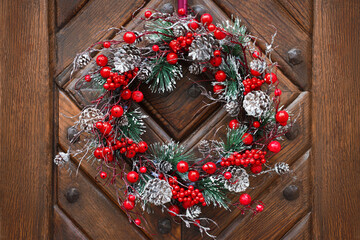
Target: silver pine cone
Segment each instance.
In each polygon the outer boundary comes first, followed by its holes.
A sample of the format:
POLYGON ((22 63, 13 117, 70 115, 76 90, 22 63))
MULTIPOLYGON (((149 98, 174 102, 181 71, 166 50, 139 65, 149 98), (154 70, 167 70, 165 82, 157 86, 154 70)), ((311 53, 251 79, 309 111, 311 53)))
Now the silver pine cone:
POLYGON ((95 108, 85 108, 81 113, 78 121, 80 129, 85 131, 86 132, 90 132, 93 130, 95 123, 103 119, 104 117, 104 116, 99 109, 95 108))
POLYGON ((290 171, 289 166, 288 164, 283 162, 278 162, 280 163, 276 163, 274 167, 274 171, 278 174, 280 175, 288 173, 290 171))
POLYGON ((230 116, 234 117, 238 115, 240 111, 240 107, 237 101, 229 101, 231 102, 227 102, 227 104, 225 106, 226 111, 228 112, 230 116))
POLYGON ((200 64, 196 63, 192 63, 189 67, 189 71, 191 74, 198 75, 202 73, 202 66, 200 64))
POLYGON ((90 61, 91 60, 90 56, 88 52, 84 52, 84 53, 77 57, 76 62, 77 67, 82 68, 86 66, 90 61))
POLYGON ((127 126, 129 122, 128 119, 129 118, 125 115, 123 115, 119 120, 118 124, 121 126, 127 126))
POLYGON ((166 173, 167 173, 172 170, 172 166, 171 163, 170 163, 167 161, 163 160, 159 162, 158 167, 161 172, 166 173))
POLYGON ((175 37, 177 37, 184 36, 186 32, 186 28, 182 25, 175 25, 173 28, 173 33, 175 37))
POLYGON ((147 182, 143 190, 140 194, 141 200, 149 202, 155 205, 162 205, 171 201, 172 194, 172 190, 171 187, 168 182, 164 180, 160 180, 159 178, 153 178, 147 182))
POLYGON ((270 98, 267 94, 261 91, 255 91, 248 93, 245 97, 243 103, 243 107, 249 116, 258 117, 259 117, 264 113, 268 111, 271 105, 270 98))
POLYGON ((54 163, 59 166, 63 165, 64 164, 69 161, 70 157, 70 154, 69 153, 59 152, 60 153, 56 155, 54 159, 54 163))
POLYGON ((262 61, 258 59, 251 61, 250 64, 250 68, 259 72, 259 73, 263 73, 266 70, 267 64, 265 61, 262 61))
POLYGON ((192 43, 189 48, 189 57, 193 58, 192 59, 192 60, 202 62, 210 60, 213 54, 213 48, 217 48, 218 44, 219 45, 217 40, 211 35, 198 35, 192 42, 192 43))
POLYGON ((114 63, 115 69, 121 73, 126 72, 132 70, 140 64, 141 60, 140 53, 141 55, 140 50, 136 47, 132 45, 124 45, 123 47, 119 48, 117 52, 114 55, 114 63))
POLYGON ((141 68, 138 74, 137 73, 137 78, 140 80, 144 81, 148 79, 151 74, 152 70, 153 69, 149 66, 144 66, 146 67, 141 68))
POLYGON ((246 171, 242 168, 237 167, 233 166, 229 166, 224 172, 230 172, 232 175, 231 179, 227 180, 222 176, 221 176, 223 180, 222 180, 224 183, 224 187, 230 191, 235 192, 242 192, 246 190, 249 186, 250 185, 249 178, 249 177, 246 171))
POLYGON ((209 142, 207 140, 203 140, 199 143, 198 148, 199 152, 205 156, 209 155, 211 151, 211 148, 209 142))

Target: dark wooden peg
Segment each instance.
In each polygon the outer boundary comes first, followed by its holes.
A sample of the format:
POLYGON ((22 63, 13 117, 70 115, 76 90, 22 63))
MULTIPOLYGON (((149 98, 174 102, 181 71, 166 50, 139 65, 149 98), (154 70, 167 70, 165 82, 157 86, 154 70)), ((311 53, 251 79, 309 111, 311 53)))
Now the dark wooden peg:
POLYGON ((285 137, 289 140, 294 140, 300 133, 300 127, 298 123, 297 122, 293 124, 293 125, 285 135, 285 137))
POLYGON ((190 97, 195 98, 200 95, 201 91, 199 87, 198 88, 197 84, 192 84, 188 90, 187 89, 187 93, 190 97))
POLYGON ((192 7, 192 9, 195 15, 197 20, 200 21, 201 16, 206 13, 207 13, 208 10, 202 5, 196 5, 192 7))
POLYGON ((80 137, 78 134, 79 133, 77 129, 74 127, 69 127, 67 130, 67 139, 72 143, 77 143, 75 142, 79 141, 80 137))
POLYGON ((161 7, 160 12, 165 13, 172 14, 174 11, 174 7, 172 3, 166 3, 161 7))
POLYGON ((291 201, 297 199, 299 196, 299 188, 295 185, 290 185, 286 187, 283 191, 283 195, 286 200, 291 201))
POLYGON ((288 54, 289 61, 292 65, 296 65, 299 64, 303 61, 302 57, 301 50, 294 48, 290 50, 289 49, 288 54))
POLYGON ((80 193, 78 189, 74 187, 72 187, 68 189, 65 195, 66 198, 69 203, 74 203, 79 199, 80 193))
POLYGON ((158 220, 158 229, 159 233, 163 234, 167 234, 167 233, 171 232, 172 227, 171 220, 167 218, 163 218, 163 219, 158 220))

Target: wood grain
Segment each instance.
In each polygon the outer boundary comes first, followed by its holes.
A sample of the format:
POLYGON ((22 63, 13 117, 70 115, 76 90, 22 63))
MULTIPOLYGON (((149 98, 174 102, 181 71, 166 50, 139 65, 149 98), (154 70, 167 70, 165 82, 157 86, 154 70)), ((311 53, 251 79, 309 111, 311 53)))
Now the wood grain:
POLYGON ((0 7, 1 45, 0 50, 2 58, 0 70, 1 88, 0 92, 1 120, 0 148, 1 160, 0 166, 1 172, 1 238, 12 239, 50 239, 51 196, 52 188, 51 182, 52 156, 52 83, 49 79, 49 51, 48 28, 48 14, 47 1, 43 0, 25 1, 8 1, 1 1, 0 7))
POLYGON ((309 212, 299 221, 295 224, 293 228, 288 231, 281 239, 282 240, 301 240, 307 240, 311 239, 311 212, 309 212))
POLYGON ((360 72, 360 61, 359 57, 360 49, 359 39, 360 35, 359 27, 360 23, 360 1, 322 0, 316 0, 314 18, 314 59, 313 76, 314 80, 313 91, 313 149, 314 163, 313 167, 314 183, 314 239, 360 239, 360 222, 359 199, 360 185, 359 181, 360 165, 360 129, 359 125, 360 119, 360 83, 358 79, 360 72))
POLYGON ((59 28, 63 27, 66 23, 68 23, 73 16, 90 0, 56 0, 56 26, 59 28))

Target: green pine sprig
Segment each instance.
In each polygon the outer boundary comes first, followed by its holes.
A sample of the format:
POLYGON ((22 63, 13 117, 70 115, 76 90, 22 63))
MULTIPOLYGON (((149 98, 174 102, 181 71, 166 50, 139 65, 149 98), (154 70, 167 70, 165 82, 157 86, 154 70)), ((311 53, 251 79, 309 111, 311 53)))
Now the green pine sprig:
MULTIPOLYGON (((247 33, 247 29, 243 24, 242 26, 241 21, 238 17, 234 18, 232 15, 232 21, 227 20, 222 23, 223 28, 229 33, 233 34, 236 41, 243 45, 247 44, 250 40, 250 38, 247 33)), ((234 56, 240 57, 242 60, 243 56, 243 50, 241 46, 237 44, 229 43, 225 43, 221 46, 225 52, 234 56)))
POLYGON ((120 126, 121 131, 128 137, 132 139, 137 142, 141 141, 141 135, 146 132, 146 127, 143 119, 147 117, 147 116, 142 114, 138 108, 133 111, 129 111, 124 114, 127 118, 128 122, 128 124, 124 126, 120 126))
POLYGON ((224 208, 228 210, 229 208, 227 203, 229 202, 228 198, 226 197, 227 189, 224 188, 224 185, 220 180, 212 178, 205 178, 197 182, 197 186, 201 189, 203 189, 202 193, 204 198, 207 205, 214 204, 214 206, 219 206, 224 208))
POLYGON ((158 19, 154 21, 147 21, 145 25, 145 29, 151 31, 155 31, 163 34, 151 34, 147 35, 147 37, 150 41, 157 42, 165 41, 168 42, 174 39, 175 37, 172 28, 171 29, 172 24, 171 22, 163 20, 164 19, 158 19))

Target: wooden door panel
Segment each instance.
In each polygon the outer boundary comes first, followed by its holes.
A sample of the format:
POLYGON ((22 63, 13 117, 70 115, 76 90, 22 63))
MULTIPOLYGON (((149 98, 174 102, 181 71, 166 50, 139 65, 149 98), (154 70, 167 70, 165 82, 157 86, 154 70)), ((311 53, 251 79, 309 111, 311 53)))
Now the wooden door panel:
POLYGON ((84 6, 89 0, 57 0, 55 1, 56 7, 56 26, 57 28, 61 28, 66 24, 68 23, 70 19, 76 15, 84 6))
POLYGON ((63 211, 57 206, 55 206, 54 209, 54 236, 54 240, 66 240, 73 239, 82 240, 86 240, 88 239, 84 234, 83 232, 79 230, 77 226, 76 227, 73 221, 69 219, 63 211))

